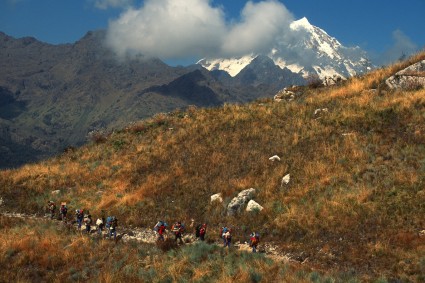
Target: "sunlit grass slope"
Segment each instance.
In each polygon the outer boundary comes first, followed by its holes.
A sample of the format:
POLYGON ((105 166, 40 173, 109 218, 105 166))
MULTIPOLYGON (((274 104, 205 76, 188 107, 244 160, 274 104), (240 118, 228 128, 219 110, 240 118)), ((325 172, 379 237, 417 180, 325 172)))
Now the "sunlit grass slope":
POLYGON ((421 53, 405 62, 375 71, 363 77, 352 78, 342 85, 330 88, 304 89, 295 101, 277 103, 268 99, 245 105, 231 105, 210 109, 195 109, 157 115, 151 119, 138 122, 108 135, 94 135, 90 144, 41 163, 23 166, 19 169, 0 172, 0 193, 8 210, 32 212, 40 211, 47 200, 65 201, 73 208, 87 208, 95 215, 116 214, 122 223, 152 227, 157 219, 207 221, 212 228, 224 224, 235 226, 235 236, 242 240, 252 229, 259 230, 266 240, 278 242, 287 252, 301 253, 310 258, 310 264, 318 269, 335 268, 377 278, 381 276, 417 280, 424 278, 425 258, 425 240, 417 233, 425 227, 425 90, 405 91, 390 91, 385 88, 384 79, 412 63, 425 58, 425 54, 421 53), (255 200, 265 208, 262 212, 250 214, 242 213, 234 217, 226 216, 225 206, 239 191, 253 187, 257 190, 255 200), (221 192, 224 204, 209 204, 210 195, 221 192), (291 176, 290 184, 281 186, 281 180, 288 172, 291 176), (276 154, 280 156, 281 162, 271 162, 268 157, 276 154), (61 190, 58 195, 51 195, 52 190, 61 190), (327 109, 316 114, 316 109, 327 109))

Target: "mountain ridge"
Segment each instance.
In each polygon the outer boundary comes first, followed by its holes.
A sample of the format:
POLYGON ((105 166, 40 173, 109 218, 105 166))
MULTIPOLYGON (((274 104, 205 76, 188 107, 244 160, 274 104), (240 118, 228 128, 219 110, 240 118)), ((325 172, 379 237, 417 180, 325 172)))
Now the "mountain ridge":
MULTIPOLYGON (((141 55, 124 58, 117 57, 104 43, 105 30, 89 31, 79 40, 71 44, 52 45, 41 42, 31 37, 16 39, 3 33, 0 34, 0 84, 1 90, 0 109, 14 107, 0 119, 0 128, 6 135, 2 144, 5 156, 0 162, 0 168, 23 165, 24 161, 31 162, 53 155, 70 146, 79 146, 87 141, 87 134, 95 130, 109 131, 122 127, 131 122, 150 117, 161 112, 167 112, 193 104, 199 107, 206 106, 215 106, 228 102, 242 103, 266 96, 271 97, 280 89, 294 82, 281 77, 276 83, 270 84, 265 81, 264 70, 253 71, 256 77, 256 83, 245 80, 240 84, 236 78, 221 76, 210 72, 197 65, 171 67, 157 58, 147 58, 141 55), (201 70, 203 78, 199 80, 199 72, 194 70, 201 70), (22 159, 19 155, 27 156, 22 159)), ((281 73, 280 77, 293 75, 281 73)))
POLYGON ((370 71, 373 67, 369 60, 367 59, 366 52, 357 47, 345 47, 335 38, 330 36, 323 30, 313 25, 304 17, 291 23, 289 27, 292 33, 290 38, 288 38, 286 43, 282 43, 280 47, 275 46, 266 54, 249 54, 235 58, 201 59, 197 63, 209 70, 224 70, 234 77, 247 66, 259 55, 267 56, 273 59, 274 63, 282 69, 286 68, 290 69, 293 73, 301 74, 305 77, 312 75, 316 75, 323 79, 328 76, 332 76, 336 75, 345 78, 364 73, 370 71))

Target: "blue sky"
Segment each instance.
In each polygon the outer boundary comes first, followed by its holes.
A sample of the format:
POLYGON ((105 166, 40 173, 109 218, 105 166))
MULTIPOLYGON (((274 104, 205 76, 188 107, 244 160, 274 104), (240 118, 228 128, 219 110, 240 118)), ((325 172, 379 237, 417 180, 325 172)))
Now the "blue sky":
POLYGON ((267 28, 258 29, 250 39, 248 35, 242 36, 247 31, 256 30, 260 25, 254 21, 270 18, 284 27, 286 21, 307 17, 310 23, 323 29, 346 46, 359 46, 368 52, 370 57, 378 57, 386 54, 393 57, 402 52, 407 53, 424 48, 425 44, 425 0, 410 0, 402 2, 393 0, 359 0, 353 1, 319 0, 276 0, 254 1, 248 6, 247 1, 227 0, 99 0, 0 0, 0 31, 15 37, 32 36, 42 41, 54 44, 74 42, 82 37, 88 30, 109 29, 120 44, 125 42, 132 48, 146 48, 142 51, 158 50, 160 58, 169 61, 188 58, 184 51, 191 52, 196 56, 200 55, 200 49, 211 51, 217 49, 226 50, 227 54, 233 54, 238 47, 248 47, 252 44, 259 48, 258 41, 268 41, 262 35, 268 32, 267 28), (167 17, 175 17, 175 12, 155 14, 159 6, 169 6, 172 12, 173 5, 191 5, 188 9, 175 9, 181 11, 181 17, 168 21, 167 17), (149 37, 155 41, 170 38, 159 46, 140 46, 131 41, 138 36, 140 42, 149 37), (210 26, 200 27, 195 19, 191 23, 190 12, 206 18, 210 26), (153 29, 162 35, 160 39, 153 34, 153 29), (188 44, 192 41, 198 41, 195 48, 188 44), (179 46, 178 39, 185 40, 186 44, 179 46), (226 43, 217 45, 218 37, 226 43), (168 50, 163 46, 173 47, 172 51, 168 50), (153 15, 151 22, 147 19, 149 15, 153 15), (269 5, 259 5, 265 2, 269 5), (237 46, 239 42, 245 43, 237 46))

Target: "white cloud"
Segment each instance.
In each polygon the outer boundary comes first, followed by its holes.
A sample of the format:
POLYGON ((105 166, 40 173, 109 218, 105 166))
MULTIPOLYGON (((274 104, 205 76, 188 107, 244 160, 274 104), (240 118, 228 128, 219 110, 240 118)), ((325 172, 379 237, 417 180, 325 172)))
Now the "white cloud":
POLYGON ((413 42, 412 42, 410 38, 400 30, 396 29, 398 30, 393 31, 393 45, 387 49, 384 53, 377 56, 374 61, 379 65, 387 65, 392 63, 396 61, 404 56, 408 56, 418 51, 418 46, 413 42))
POLYGON ((224 13, 221 7, 214 7, 211 0, 146 0, 143 6, 137 9, 131 8, 122 13, 119 18, 110 22, 108 30, 107 40, 110 46, 119 54, 138 53, 163 59, 170 59, 194 57, 218 57, 243 55, 269 50, 271 45, 288 29, 293 17, 283 4, 275 0, 269 0, 257 3, 249 1, 244 8, 239 21, 226 22, 224 13))
POLYGON ((133 4, 133 0, 91 0, 89 1, 94 2, 94 6, 100 9, 107 9, 111 7, 113 8, 122 7, 128 7, 132 5, 133 4))
POLYGON ((292 14, 288 11, 284 5, 276 1, 267 1, 258 3, 248 2, 242 11, 241 16, 241 22, 234 24, 226 35, 222 47, 223 54, 236 55, 243 55, 251 52, 255 53, 266 52, 270 52, 271 48, 270 47, 276 44, 280 37, 284 36, 284 33, 289 31, 289 25, 293 20, 292 14))

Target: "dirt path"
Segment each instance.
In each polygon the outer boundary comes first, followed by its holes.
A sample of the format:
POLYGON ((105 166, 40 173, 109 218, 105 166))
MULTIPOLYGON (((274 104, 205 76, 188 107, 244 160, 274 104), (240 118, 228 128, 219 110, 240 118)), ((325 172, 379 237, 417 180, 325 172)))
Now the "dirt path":
MULTIPOLYGON (((135 227, 119 226, 117 230, 117 241, 121 241, 125 243, 131 241, 141 242, 155 245, 157 237, 156 232, 149 228, 135 227)), ((36 220, 49 221, 54 222, 58 225, 69 225, 67 226, 74 229, 78 233, 78 226, 74 219, 65 224, 64 222, 54 219, 50 219, 50 215, 28 214, 22 213, 0 212, 1 216, 5 217, 36 220)), ((257 250, 261 253, 265 253, 269 257, 276 261, 291 262, 299 262, 298 260, 292 259, 290 255, 285 253, 277 247, 279 246, 272 243, 265 242, 260 244, 257 250)), ((248 244, 237 241, 232 246, 238 250, 250 252, 251 250, 248 244)), ((183 238, 185 243, 190 244, 194 243, 198 241, 192 233, 186 233, 183 238)), ((99 237, 97 225, 93 225, 91 228, 91 237, 99 237)), ((168 231, 164 237, 173 237, 172 233, 168 231)), ((81 233, 85 233, 85 225, 83 224, 80 231, 81 233)), ((107 238, 107 233, 105 229, 102 233, 102 237, 107 238)), ((213 244, 221 245, 221 241, 218 241, 213 244)))

